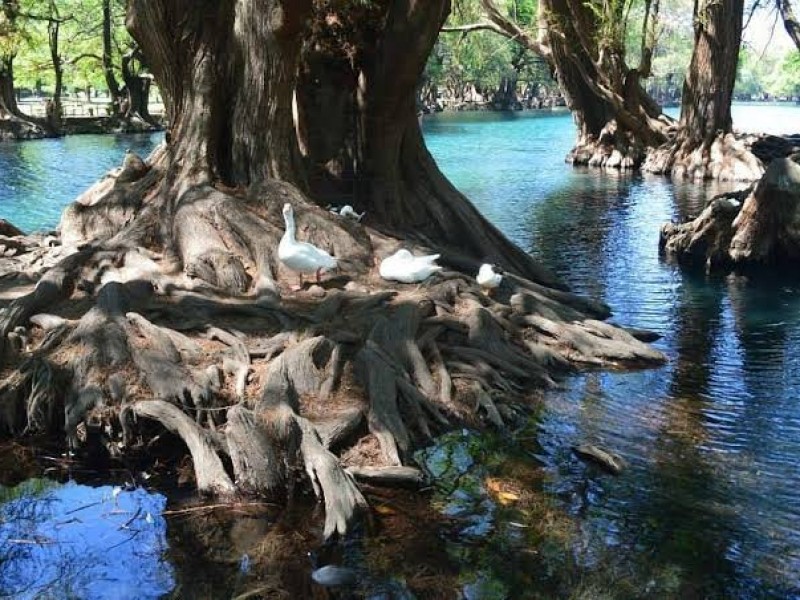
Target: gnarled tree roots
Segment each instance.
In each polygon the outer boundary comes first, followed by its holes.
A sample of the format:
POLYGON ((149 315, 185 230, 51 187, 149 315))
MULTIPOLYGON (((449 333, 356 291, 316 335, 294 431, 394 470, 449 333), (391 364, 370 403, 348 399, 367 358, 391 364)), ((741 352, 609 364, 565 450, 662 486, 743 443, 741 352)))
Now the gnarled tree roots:
MULTIPOLYGON (((148 169, 103 181, 84 196, 85 202, 67 212, 63 226, 70 243, 50 250, 61 255, 48 262, 34 289, 7 302, 0 323, 5 374, 0 388, 0 427, 4 435, 42 433, 63 437, 74 451, 90 441, 99 442, 114 457, 145 449, 150 437, 166 430, 182 441, 191 456, 198 490, 213 495, 255 494, 274 499, 291 499, 295 485, 306 482, 325 504, 325 536, 345 532, 366 503, 357 481, 419 484, 422 476, 412 466, 412 452, 439 432, 466 424, 505 427, 517 407, 577 366, 647 365, 665 358, 624 331, 603 322, 608 309, 563 291, 554 290, 507 273, 494 298, 485 295, 470 272, 446 271, 419 285, 389 284, 378 277, 375 263, 402 243, 316 207, 292 186, 274 180, 244 192, 199 183, 176 194, 156 193, 158 164, 148 169), (283 230, 280 207, 291 201, 297 215, 299 237, 328 249, 340 259, 340 272, 326 275, 322 284, 289 293, 295 276, 278 263, 275 250, 283 230)), ((17 248, 21 256, 46 253, 47 247, 19 236, 5 246, 17 248)), ((5 266, 7 283, 16 281, 13 269, 26 261, 15 255, 5 266)))

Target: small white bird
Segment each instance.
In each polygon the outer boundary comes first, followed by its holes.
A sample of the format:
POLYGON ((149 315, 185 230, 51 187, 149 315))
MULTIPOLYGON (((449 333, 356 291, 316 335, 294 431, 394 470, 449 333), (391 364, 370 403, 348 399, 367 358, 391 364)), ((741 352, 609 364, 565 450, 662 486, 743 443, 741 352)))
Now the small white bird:
POLYGON ((360 213, 360 214, 355 211, 351 205, 345 205, 339 208, 328 205, 328 209, 331 213, 360 222, 366 213, 364 212, 360 213))
POLYGON ((502 275, 499 273, 494 271, 493 265, 485 263, 482 264, 476 277, 476 281, 483 289, 487 295, 490 295, 492 291, 500 285, 502 281, 502 275))
POLYGON ((293 210, 291 204, 286 203, 283 208, 283 216, 285 221, 286 229, 278 248, 278 257, 285 266, 299 274, 299 285, 293 289, 300 289, 302 285, 302 274, 307 273, 316 273, 316 279, 319 284, 320 273, 337 267, 337 260, 327 252, 309 243, 297 241, 295 237, 295 224, 293 210))
POLYGON ((351 205, 345 205, 340 209, 339 214, 340 216, 352 219, 358 222, 360 222, 366 213, 364 212, 360 213, 360 214, 355 211, 351 205))
POLYGON ((381 261, 379 268, 379 274, 383 279, 407 283, 414 283, 423 281, 443 268, 435 263, 441 254, 415 256, 406 249, 401 249, 381 261))

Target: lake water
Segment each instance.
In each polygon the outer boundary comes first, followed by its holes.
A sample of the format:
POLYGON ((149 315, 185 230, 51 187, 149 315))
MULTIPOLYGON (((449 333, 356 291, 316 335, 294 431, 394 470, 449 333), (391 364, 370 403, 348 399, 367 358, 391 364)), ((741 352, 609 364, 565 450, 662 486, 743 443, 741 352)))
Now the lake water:
MULTIPOLYGON (((436 578, 470 598, 580 597, 585 598, 800 598, 800 352, 800 279, 793 273, 711 277, 685 272, 658 259, 657 246, 660 224, 695 212, 718 187, 674 184, 663 178, 572 169, 562 161, 574 138, 569 115, 544 113, 438 115, 424 121, 426 140, 444 172, 493 222, 578 291, 610 304, 617 322, 658 331, 663 337, 655 345, 670 358, 663 368, 630 373, 590 372, 567 380, 562 390, 548 394, 535 418, 519 432, 503 437, 456 432, 419 456, 443 481, 430 501, 440 516, 414 517, 404 527, 393 521, 414 513, 403 498, 390 498, 379 512, 383 523, 339 552, 340 559, 359 569, 373 598, 408 597, 408 588, 431 590, 436 578), (601 444, 619 453, 629 464, 623 475, 614 479, 575 459, 570 445, 585 441, 601 444), (420 540, 398 549, 399 538, 420 540)), ((246 577, 250 551, 242 538, 254 537, 255 521, 221 525, 212 517, 194 528, 159 519, 160 495, 134 491, 118 495, 128 517, 117 519, 108 489, 85 487, 84 496, 71 496, 74 490, 40 492, 54 502, 72 502, 70 510, 98 501, 96 518, 115 531, 140 530, 128 550, 139 558, 105 566, 119 578, 104 588, 125 590, 127 573, 144 572, 141 597, 155 597, 166 589, 190 591, 192 579, 203 579, 209 597, 227 594, 246 577), (202 537, 203 552, 185 551, 192 536, 202 537)), ((144 154, 158 137, 83 137, 0 146, 0 216, 29 229, 53 227, 62 205, 120 160, 126 146, 144 154)), ((800 133, 800 110, 791 106, 737 105, 733 114, 737 127, 800 133)), ((48 577, 25 560, 53 562, 49 555, 34 553, 11 563, 0 560, 0 595, 27 581, 26 572, 48 577)), ((35 531, 45 549, 72 516, 55 509, 35 531)), ((19 500, 6 498, 0 518, 0 540, 23 536, 3 522, 19 500)), ((118 541, 103 538, 101 524, 84 553, 91 557, 118 541)), ((278 562, 290 581, 308 581, 302 559, 291 566, 278 562)), ((76 596, 89 597, 94 590, 77 579, 76 596)), ((294 598, 310 592, 306 584, 295 583, 294 598)))

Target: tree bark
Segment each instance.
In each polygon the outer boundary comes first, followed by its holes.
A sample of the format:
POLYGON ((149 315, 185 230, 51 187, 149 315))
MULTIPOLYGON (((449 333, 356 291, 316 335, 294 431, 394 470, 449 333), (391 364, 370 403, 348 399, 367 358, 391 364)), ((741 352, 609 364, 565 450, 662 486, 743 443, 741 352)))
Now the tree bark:
POLYGON ((752 181, 759 179, 764 173, 763 164, 732 133, 731 108, 743 22, 744 0, 696 0, 694 15, 694 50, 683 88, 681 116, 676 137, 669 143, 650 153, 644 168, 649 171, 700 180, 705 179, 752 181))
POLYGON ((292 117, 292 96, 302 29, 310 8, 310 0, 291 2, 284 0, 225 0, 200 6, 187 0, 161 0, 154 2, 135 0, 129 4, 127 23, 160 87, 168 112, 172 165, 181 165, 192 176, 209 181, 213 178, 231 185, 250 185, 271 177, 302 184, 302 173, 292 117))
POLYGON ((550 285, 561 285, 555 277, 507 239, 477 211, 471 203, 443 176, 424 144, 416 108, 416 89, 428 56, 450 9, 449 0, 418 2, 395 0, 383 6, 362 11, 351 9, 336 13, 345 30, 361 32, 355 56, 348 55, 347 44, 354 41, 327 38, 324 23, 332 8, 326 4, 314 14, 313 34, 306 44, 301 73, 335 72, 336 75, 302 79, 298 87, 298 106, 301 140, 311 164, 328 171, 328 180, 340 183, 339 193, 345 196, 350 188, 356 210, 366 210, 366 222, 390 233, 400 233, 474 262, 493 262, 528 278, 550 285), (323 119, 313 113, 321 108, 314 101, 320 86, 354 84, 336 120, 341 137, 338 143, 328 141, 330 113, 323 119), (331 168, 329 155, 314 154, 320 148, 353 145, 353 151, 336 157, 335 168, 331 168))
POLYGON ((792 9, 791 0, 776 0, 777 6, 784 24, 785 29, 798 49, 800 51, 800 24, 797 20, 792 9))
POLYGON ((104 76, 115 111, 118 115, 119 111, 120 87, 114 74, 113 65, 112 28, 111 0, 103 0, 102 4, 103 20, 102 34, 103 48, 102 60, 104 76))
POLYGON ((719 133, 729 133, 732 129, 731 107, 743 22, 744 0, 698 0, 694 23, 694 50, 683 88, 681 115, 679 125, 684 142, 697 146, 710 143, 719 133))

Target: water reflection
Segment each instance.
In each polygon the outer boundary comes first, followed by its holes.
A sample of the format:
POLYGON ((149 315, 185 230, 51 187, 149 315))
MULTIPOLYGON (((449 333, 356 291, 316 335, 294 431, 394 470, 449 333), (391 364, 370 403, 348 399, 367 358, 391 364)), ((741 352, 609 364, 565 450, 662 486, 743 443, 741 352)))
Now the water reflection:
POLYGON ((173 588, 173 569, 164 559, 166 523, 161 515, 166 501, 163 496, 151 494, 141 489, 122 491, 109 486, 89 487, 72 482, 63 484, 42 480, 32 480, 14 488, 0 488, 0 596, 18 598, 158 598, 173 588))

